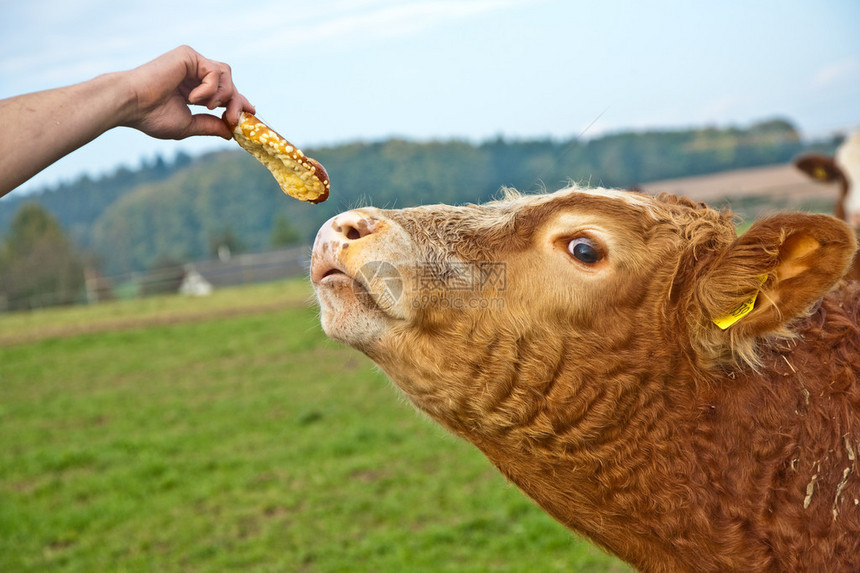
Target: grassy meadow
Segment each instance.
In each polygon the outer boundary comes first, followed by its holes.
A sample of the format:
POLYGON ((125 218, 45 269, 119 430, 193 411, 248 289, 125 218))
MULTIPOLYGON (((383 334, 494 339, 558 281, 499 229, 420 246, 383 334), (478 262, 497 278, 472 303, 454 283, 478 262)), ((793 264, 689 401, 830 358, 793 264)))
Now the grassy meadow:
POLYGON ((0 316, 0 572, 188 571, 417 572, 628 571, 624 565, 567 532, 510 485, 475 448, 451 436, 415 412, 365 356, 325 339, 305 280, 224 290, 204 299, 165 297, 0 316))

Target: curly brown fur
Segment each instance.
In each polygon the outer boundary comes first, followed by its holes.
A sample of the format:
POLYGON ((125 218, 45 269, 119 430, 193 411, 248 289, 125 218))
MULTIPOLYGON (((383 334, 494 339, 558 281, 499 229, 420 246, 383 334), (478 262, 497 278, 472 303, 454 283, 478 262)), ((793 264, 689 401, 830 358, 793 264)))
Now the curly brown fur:
POLYGON ((380 366, 418 409, 479 448, 506 476, 557 520, 644 571, 858 571, 860 548, 860 287, 838 283, 857 246, 851 229, 831 217, 786 213, 761 220, 737 237, 732 215, 674 196, 649 197, 612 191, 570 189, 534 197, 509 193, 506 199, 485 205, 431 206, 389 211, 366 208, 342 214, 323 226, 315 244, 312 277, 321 303, 323 327, 330 336, 360 348, 380 366), (395 302, 387 299, 386 282, 363 279, 357 270, 374 259, 395 266, 404 291, 395 302), (463 285, 468 271, 502 264, 504 279, 463 285), (713 322, 756 294, 750 312, 724 331, 713 322), (569 246, 580 239, 595 247, 600 256, 578 260, 569 246), (358 281, 374 302, 356 298, 350 281, 358 281), (501 301, 495 307, 474 302, 501 301))

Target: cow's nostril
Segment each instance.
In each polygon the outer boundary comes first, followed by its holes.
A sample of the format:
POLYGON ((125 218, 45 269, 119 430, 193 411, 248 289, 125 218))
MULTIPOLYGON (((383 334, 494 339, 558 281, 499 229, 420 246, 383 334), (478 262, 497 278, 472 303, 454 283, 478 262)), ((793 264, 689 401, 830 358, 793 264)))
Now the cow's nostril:
POLYGON ((355 241, 375 232, 376 226, 376 219, 356 211, 349 211, 336 216, 332 221, 331 228, 339 237, 341 241, 355 241))

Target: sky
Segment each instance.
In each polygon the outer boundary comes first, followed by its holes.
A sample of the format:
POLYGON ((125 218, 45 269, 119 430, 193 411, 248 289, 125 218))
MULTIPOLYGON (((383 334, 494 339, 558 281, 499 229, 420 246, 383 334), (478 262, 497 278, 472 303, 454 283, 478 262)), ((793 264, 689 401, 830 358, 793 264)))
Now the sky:
MULTIPOLYGON (((230 64, 237 88, 250 99, 262 119, 301 148, 400 137, 419 141, 457 139, 478 142, 502 136, 509 139, 592 137, 615 131, 736 125, 741 127, 776 116, 792 120, 806 138, 823 137, 860 127, 860 2, 853 0, 722 0, 718 2, 666 1, 478 0, 261 0, 243 4, 223 1, 5 0, 0 28, 0 98, 77 83, 103 73, 134 68, 183 43, 212 59, 230 64)), ((179 150, 193 155, 237 146, 234 142, 199 137, 178 142, 155 140, 128 128, 117 128, 62 159, 13 192, 24 193, 86 174, 97 177, 121 166, 135 167, 158 156, 170 160, 179 150)))

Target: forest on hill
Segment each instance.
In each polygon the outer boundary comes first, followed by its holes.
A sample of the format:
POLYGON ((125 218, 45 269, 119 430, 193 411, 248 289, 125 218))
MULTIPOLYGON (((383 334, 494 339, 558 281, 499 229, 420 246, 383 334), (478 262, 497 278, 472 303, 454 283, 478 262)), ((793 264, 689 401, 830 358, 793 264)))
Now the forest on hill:
MULTIPOLYGON (((56 219, 84 260, 107 274, 129 273, 209 257, 223 244, 234 252, 266 250, 279 245, 309 243, 323 221, 342 210, 367 204, 385 207, 405 207, 420 204, 482 202, 498 197, 501 187, 514 187, 523 191, 554 190, 572 182, 589 186, 628 187, 656 180, 787 162, 811 147, 830 153, 838 142, 803 143, 795 127, 788 120, 774 119, 743 127, 709 127, 690 129, 616 133, 590 139, 507 140, 500 137, 480 143, 453 140, 422 142, 394 139, 306 149, 307 153, 325 165, 333 184, 330 200, 319 205, 305 204, 285 196, 267 170, 241 149, 192 158, 181 154, 172 161, 156 160, 136 170, 122 169, 98 179, 84 178, 36 193, 0 200, 0 235, 7 246, 13 220, 23 205, 35 202, 56 219)), ((11 254, 0 246, 0 274, 9 268, 11 254)))

